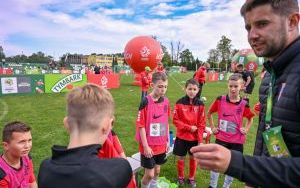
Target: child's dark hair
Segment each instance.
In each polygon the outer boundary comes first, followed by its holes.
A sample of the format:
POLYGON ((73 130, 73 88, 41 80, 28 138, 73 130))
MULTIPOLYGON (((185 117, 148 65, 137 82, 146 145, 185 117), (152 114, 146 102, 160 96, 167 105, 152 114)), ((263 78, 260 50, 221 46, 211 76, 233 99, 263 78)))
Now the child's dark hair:
POLYGON ((239 63, 239 65, 238 63, 236 67, 240 67, 243 68, 245 66, 243 64, 239 63))
POLYGON ((231 75, 228 80, 231 81, 235 81, 242 80, 243 81, 242 75, 239 73, 235 73, 231 75))
POLYGON ((194 85, 196 85, 199 89, 199 84, 197 80, 196 82, 196 80, 192 78, 192 79, 187 80, 185 84, 185 88, 187 88, 189 84, 194 85))
POLYGON ((13 132, 18 132, 23 133, 28 132, 32 129, 29 126, 22 122, 18 121, 12 121, 14 122, 7 123, 4 127, 3 131, 2 132, 2 141, 5 142, 9 142, 11 140, 13 132))
POLYGON ((156 83, 158 80, 167 81, 167 79, 168 79, 166 74, 162 72, 155 72, 152 76, 152 83, 156 83))

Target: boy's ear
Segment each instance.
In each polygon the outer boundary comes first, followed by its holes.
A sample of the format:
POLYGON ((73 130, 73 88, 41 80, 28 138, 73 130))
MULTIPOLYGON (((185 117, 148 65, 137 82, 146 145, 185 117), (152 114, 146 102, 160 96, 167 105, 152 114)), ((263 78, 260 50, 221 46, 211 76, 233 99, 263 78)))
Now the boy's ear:
POLYGON ((7 151, 9 146, 8 142, 4 142, 3 140, 2 144, 4 152, 5 151, 7 151))
POLYGON ((154 85, 151 81, 150 86, 152 89, 154 85))
POLYGON ((110 133, 112 126, 112 124, 114 120, 113 118, 106 118, 101 122, 100 129, 100 144, 103 144, 107 138, 109 133, 110 133))
POLYGON ((68 116, 64 117, 63 121, 64 127, 67 131, 69 134, 70 132, 70 128, 68 122, 68 117, 66 117, 68 116))

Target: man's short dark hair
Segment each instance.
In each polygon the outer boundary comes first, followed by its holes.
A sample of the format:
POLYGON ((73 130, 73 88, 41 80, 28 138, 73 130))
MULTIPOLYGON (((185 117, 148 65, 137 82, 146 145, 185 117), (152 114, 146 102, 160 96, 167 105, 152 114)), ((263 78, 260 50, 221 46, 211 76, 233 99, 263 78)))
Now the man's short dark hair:
POLYGON ((192 79, 187 80, 185 84, 185 88, 187 88, 189 84, 193 85, 197 85, 195 86, 199 87, 199 85, 198 81, 192 78, 192 79))
POLYGON ((4 127, 2 134, 2 141, 5 142, 9 142, 11 140, 13 132, 18 132, 23 133, 28 132, 32 129, 29 126, 22 122, 18 121, 12 121, 14 122, 7 123, 4 127))
POLYGON ((299 8, 298 1, 296 0, 246 0, 246 1, 241 8, 240 12, 243 17, 245 17, 245 14, 258 6, 269 5, 271 6, 275 14, 281 15, 284 16, 288 16, 293 13, 298 12, 299 12, 299 8))
POLYGON ((237 67, 239 67, 243 68, 245 66, 242 64, 237 64, 237 67))

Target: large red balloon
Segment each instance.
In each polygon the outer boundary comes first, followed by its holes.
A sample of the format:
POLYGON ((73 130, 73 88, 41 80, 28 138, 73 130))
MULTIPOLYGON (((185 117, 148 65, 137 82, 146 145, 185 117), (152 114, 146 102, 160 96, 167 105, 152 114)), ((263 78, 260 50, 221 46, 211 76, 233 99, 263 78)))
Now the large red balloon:
POLYGON ((151 37, 147 36, 139 36, 130 40, 126 45, 124 52, 124 56, 125 60, 130 67, 137 73, 144 71, 145 67, 149 66, 153 71, 156 66, 157 68, 157 63, 162 61, 163 56, 163 52, 160 45, 156 40, 151 37))

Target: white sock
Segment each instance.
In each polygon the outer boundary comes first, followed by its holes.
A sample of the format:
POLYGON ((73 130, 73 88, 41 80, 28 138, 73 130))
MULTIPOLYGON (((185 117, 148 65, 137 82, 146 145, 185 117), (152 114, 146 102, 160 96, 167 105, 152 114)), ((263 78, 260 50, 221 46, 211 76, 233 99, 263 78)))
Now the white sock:
POLYGON ((149 188, 149 184, 145 185, 146 184, 141 183, 141 188, 149 188))
POLYGON ((149 188, 156 188, 157 186, 157 178, 154 178, 150 181, 149 188))

